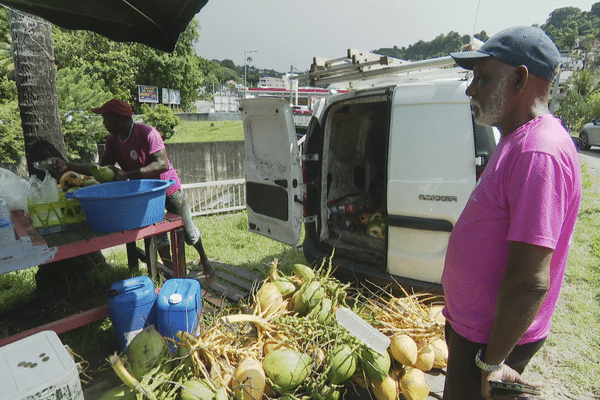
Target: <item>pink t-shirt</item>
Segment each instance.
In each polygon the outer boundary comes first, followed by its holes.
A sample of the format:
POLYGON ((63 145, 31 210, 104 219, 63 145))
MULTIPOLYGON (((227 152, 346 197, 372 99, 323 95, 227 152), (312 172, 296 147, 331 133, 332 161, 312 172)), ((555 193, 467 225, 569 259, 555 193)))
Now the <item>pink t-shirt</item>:
POLYGON ((456 332, 471 341, 479 343, 487 343, 492 332, 497 294, 508 264, 509 242, 514 241, 532 244, 554 249, 551 264, 551 281, 549 291, 537 316, 518 344, 534 342, 548 335, 565 270, 570 242, 578 212, 581 194, 581 178, 577 152, 571 139, 559 120, 549 113, 529 121, 507 136, 501 139, 455 226, 450 237, 442 280, 446 304, 444 314, 456 332))
MULTIPOLYGON (((148 156, 165 148, 164 143, 160 134, 154 127, 139 123, 135 123, 131 135, 126 141, 122 141, 119 135, 111 134, 106 138, 104 154, 106 162, 110 164, 118 163, 121 169, 125 171, 129 171, 139 169, 149 164, 148 156)), ((171 195, 181 188, 181 184, 176 171, 168 159, 169 170, 153 178, 164 180, 172 179, 176 182, 166 190, 166 195, 171 195)))

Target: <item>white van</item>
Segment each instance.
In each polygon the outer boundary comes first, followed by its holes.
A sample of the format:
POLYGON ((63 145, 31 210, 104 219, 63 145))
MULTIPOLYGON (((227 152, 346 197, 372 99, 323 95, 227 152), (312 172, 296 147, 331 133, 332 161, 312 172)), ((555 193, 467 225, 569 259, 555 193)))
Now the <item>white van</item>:
POLYGON ((474 125, 465 91, 468 84, 466 71, 456 68, 445 73, 446 79, 418 80, 353 91, 327 98, 316 106, 301 151, 297 143, 291 108, 283 99, 253 99, 240 101, 245 134, 247 195, 247 210, 250 231, 293 245, 300 241, 302 222, 306 225, 303 249, 308 261, 317 261, 334 253, 334 264, 356 276, 379 284, 394 282, 420 289, 441 291, 440 282, 449 235, 499 138, 492 128, 474 125))

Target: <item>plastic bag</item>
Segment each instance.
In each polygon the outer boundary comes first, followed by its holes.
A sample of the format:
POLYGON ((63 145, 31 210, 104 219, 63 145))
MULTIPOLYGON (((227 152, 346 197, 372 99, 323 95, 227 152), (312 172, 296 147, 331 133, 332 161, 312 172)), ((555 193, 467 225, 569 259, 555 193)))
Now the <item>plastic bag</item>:
POLYGON ((28 181, 20 177, 7 169, 0 168, 0 186, 2 194, 8 204, 10 210, 22 210, 26 213, 28 213, 27 203, 27 199, 31 192, 28 181))

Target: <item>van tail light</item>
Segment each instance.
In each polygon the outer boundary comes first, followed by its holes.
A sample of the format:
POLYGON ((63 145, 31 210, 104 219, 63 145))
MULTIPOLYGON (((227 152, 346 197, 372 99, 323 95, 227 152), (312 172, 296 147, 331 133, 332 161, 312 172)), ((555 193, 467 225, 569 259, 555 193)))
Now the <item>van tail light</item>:
POLYGON ((303 184, 306 185, 308 181, 308 168, 306 164, 307 163, 302 163, 302 174, 303 184))

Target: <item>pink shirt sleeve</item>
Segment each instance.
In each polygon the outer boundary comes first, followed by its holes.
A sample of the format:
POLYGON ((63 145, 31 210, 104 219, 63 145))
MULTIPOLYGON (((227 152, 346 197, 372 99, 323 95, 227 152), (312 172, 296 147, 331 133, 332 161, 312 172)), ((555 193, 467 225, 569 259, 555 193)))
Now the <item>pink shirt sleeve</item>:
POLYGON ((557 165, 557 159, 541 152, 526 152, 521 154, 511 170, 505 186, 511 222, 507 236, 507 240, 527 243, 555 249, 564 223, 568 199, 567 186, 563 177, 564 169, 557 165), (508 191, 508 187, 513 189, 508 191))
POLYGON ((159 132, 154 128, 152 128, 148 135, 148 141, 149 149, 148 154, 152 154, 157 152, 165 148, 164 142, 159 132))

